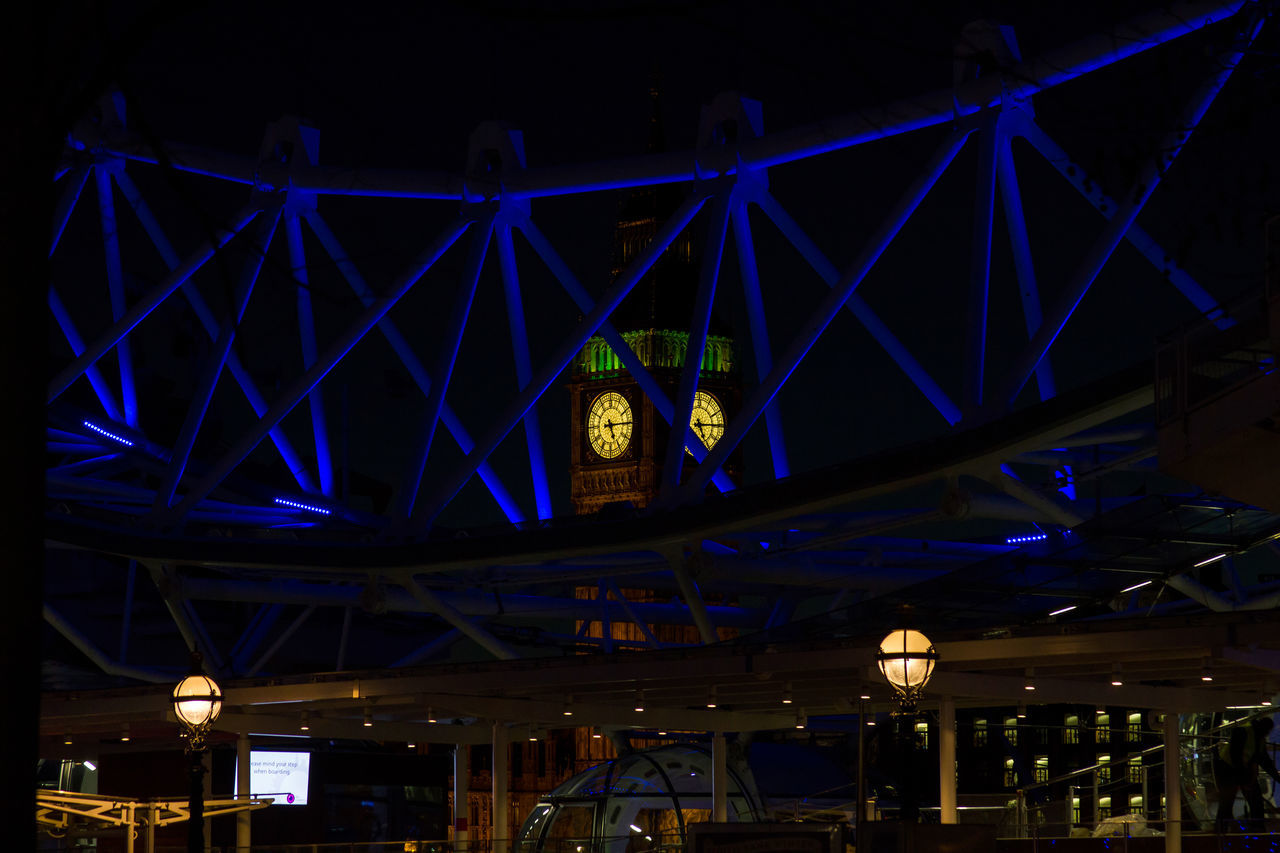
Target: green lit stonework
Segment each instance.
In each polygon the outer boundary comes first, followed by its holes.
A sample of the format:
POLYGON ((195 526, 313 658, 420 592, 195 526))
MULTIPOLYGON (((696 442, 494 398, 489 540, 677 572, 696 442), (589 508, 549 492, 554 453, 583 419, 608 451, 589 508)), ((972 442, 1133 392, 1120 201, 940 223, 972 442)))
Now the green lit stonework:
MULTIPOLYGON (((647 368, 684 368, 689 333, 671 330, 651 330, 623 332, 623 338, 647 368)), ((626 373, 621 360, 602 337, 589 338, 579 355, 579 371, 596 379, 626 373)), ((733 343, 731 338, 719 336, 708 336, 700 370, 705 373, 729 374, 733 369, 733 343)))

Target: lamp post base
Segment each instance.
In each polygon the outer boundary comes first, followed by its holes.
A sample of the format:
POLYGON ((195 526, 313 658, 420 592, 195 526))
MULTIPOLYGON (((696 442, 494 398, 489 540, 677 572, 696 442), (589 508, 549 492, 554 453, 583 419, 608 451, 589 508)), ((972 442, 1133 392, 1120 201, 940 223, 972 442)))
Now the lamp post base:
POLYGON ((203 815, 204 797, 203 779, 205 771, 203 760, 203 750, 190 750, 188 754, 189 764, 189 809, 187 853, 204 853, 204 819, 203 815))

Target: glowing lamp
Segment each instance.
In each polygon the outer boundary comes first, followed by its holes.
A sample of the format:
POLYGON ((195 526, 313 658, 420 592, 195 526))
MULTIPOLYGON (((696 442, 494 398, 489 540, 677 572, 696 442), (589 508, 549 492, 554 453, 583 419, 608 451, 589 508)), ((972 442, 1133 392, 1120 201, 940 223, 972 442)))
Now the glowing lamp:
POLYGON ((899 629, 892 632, 883 639, 876 654, 876 661, 883 676, 898 695, 899 703, 903 711, 913 710, 921 692, 929 680, 939 656, 927 637, 919 631, 908 629, 899 629))
POLYGON ((193 670, 174 687, 172 701, 175 715, 191 739, 192 749, 199 749, 205 734, 217 719, 222 708, 222 694, 216 682, 201 671, 199 655, 193 655, 193 670))

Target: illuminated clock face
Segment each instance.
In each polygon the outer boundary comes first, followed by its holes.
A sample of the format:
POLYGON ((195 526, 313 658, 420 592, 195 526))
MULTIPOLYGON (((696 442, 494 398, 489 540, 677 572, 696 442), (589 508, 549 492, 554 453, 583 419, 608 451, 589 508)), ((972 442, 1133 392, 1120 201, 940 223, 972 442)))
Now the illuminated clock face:
POLYGON ((690 421, 690 426, 694 432, 701 440, 707 449, 711 449, 725 433, 725 417, 724 412, 716 398, 709 393, 702 391, 697 391, 694 398, 690 421))
POLYGON ((632 433, 633 419, 631 406, 621 394, 613 391, 607 391, 595 398, 590 407, 587 419, 587 432, 591 448, 603 459, 612 459, 619 457, 628 447, 632 433))

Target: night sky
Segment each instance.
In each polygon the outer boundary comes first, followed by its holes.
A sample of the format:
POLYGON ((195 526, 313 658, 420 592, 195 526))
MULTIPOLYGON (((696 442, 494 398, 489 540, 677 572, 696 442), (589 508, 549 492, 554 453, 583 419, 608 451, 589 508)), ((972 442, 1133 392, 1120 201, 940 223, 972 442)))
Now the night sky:
MULTIPOLYGON (((470 130, 485 119, 505 119, 523 132, 530 167, 628 156, 644 151, 651 82, 659 81, 669 148, 693 146, 699 107, 721 91, 734 89, 763 102, 766 130, 787 128, 945 88, 952 82, 952 43, 965 22, 988 16, 1016 25, 1023 57, 1036 56, 1151 7, 1141 3, 1085 2, 1064 11, 1029 11, 1019 3, 584 3, 484 3, 221 3, 159 14, 125 5, 106 23, 96 56, 116 63, 135 131, 245 156, 255 155, 266 124, 285 114, 301 115, 321 130, 321 164, 460 170, 470 130)), ((1227 300, 1261 282, 1261 221, 1280 207, 1274 153, 1277 125, 1276 27, 1269 28, 1139 219, 1214 295, 1227 300)), ((947 425, 860 328, 842 314, 781 394, 795 471, 937 434, 947 425)), ((952 395, 959 399, 976 145, 972 141, 859 292, 952 395)), ((1037 120, 1114 195, 1124 193, 1140 160, 1175 120, 1213 40, 1169 47, 1037 97, 1037 120)), ((838 266, 846 265, 946 133, 937 128, 770 171, 771 190, 838 266)), ((1062 390, 1150 356, 1157 336, 1196 316, 1135 251, 1123 246, 1106 268, 1053 352, 1062 390)), ((422 396, 373 334, 325 382, 327 401, 353 472, 392 486, 398 482, 400 458, 388 450, 411 445, 422 396)), ((319 208, 378 292, 456 211, 448 202, 321 199, 319 208)), ((1043 296, 1047 305, 1104 221, 1032 151, 1014 146, 1043 296)), ((495 255, 491 249, 463 347, 451 404, 476 435, 516 390, 495 255)), ((267 392, 298 371, 288 258, 278 235, 237 341, 237 350, 267 392)), ((618 192, 534 201, 533 217, 593 294, 605 289, 618 192)), ((245 189, 134 165, 133 173, 182 250, 245 201, 245 189)), ((826 288, 762 216, 753 221, 774 351, 780 350, 826 288)), ((451 253, 391 314, 430 366, 466 250, 451 253)), ((141 348, 152 398, 164 399, 192 381, 206 341, 177 311, 158 315, 171 334, 141 348)), ((535 367, 577 320, 577 311, 517 237, 535 367)), ((998 203, 993 256, 989 383, 1026 340, 998 203)), ((322 343, 359 310, 350 291, 308 237, 311 282, 322 343)), ((567 397, 560 382, 539 406, 557 515, 568 513, 567 397)), ((76 249, 55 258, 55 286, 100 263, 94 216, 79 212, 67 236, 76 249)), ((753 376, 731 237, 715 308, 740 330, 744 375, 753 376)), ((200 438, 207 453, 235 439, 246 409, 225 377, 219 391, 223 412, 200 438)), ((131 223, 122 234, 133 296, 165 272, 131 223)), ((492 521, 493 505, 473 481, 448 522, 492 521)), ((770 476, 758 429, 746 439, 748 483, 770 476)), ((181 424, 184 408, 151 405, 150 421, 162 441, 181 424)), ((105 297, 98 291, 75 307, 86 330, 100 326, 105 297)), ((203 293, 225 303, 227 273, 212 269, 198 279, 203 293)), ((445 472, 459 454, 445 439, 427 471, 445 472)), ((517 460, 524 442, 518 430, 499 448, 499 458, 517 460)), ((284 423, 300 436, 308 418, 302 405, 284 423)), ((61 339, 50 333, 54 368, 68 358, 61 339)), ((276 465, 261 446, 253 459, 276 465)))

